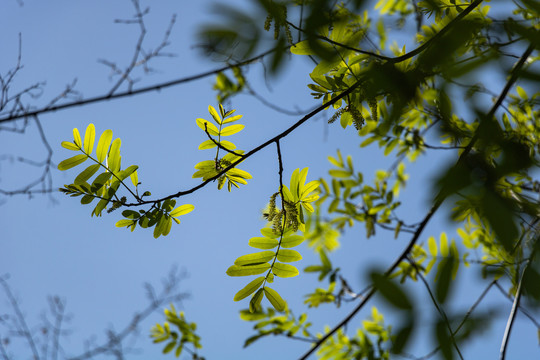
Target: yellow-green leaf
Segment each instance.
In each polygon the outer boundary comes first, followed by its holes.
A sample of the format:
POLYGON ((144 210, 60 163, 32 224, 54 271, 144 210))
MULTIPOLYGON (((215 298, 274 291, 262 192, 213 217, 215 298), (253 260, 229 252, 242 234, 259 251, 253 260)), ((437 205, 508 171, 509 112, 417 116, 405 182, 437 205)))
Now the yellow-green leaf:
POLYGON ((231 125, 223 128, 221 129, 220 134, 222 136, 229 136, 237 133, 241 131, 245 126, 241 124, 234 124, 236 125, 231 125))
POLYGON ((116 172, 119 170, 120 166, 120 152, 121 140, 122 139, 118 138, 113 141, 111 146, 110 149, 108 157, 108 167, 112 172, 116 172))
POLYGON ((281 242, 281 247, 285 248, 289 248, 294 247, 300 244, 304 241, 304 237, 299 235, 292 235, 290 236, 284 237, 281 242))
POLYGON ((103 163, 107 155, 108 151, 112 138, 113 134, 112 130, 108 129, 103 132, 99 139, 96 151, 96 154, 98 162, 103 163))
POLYGON ((275 254, 273 251, 264 251, 262 252, 254 253, 241 256, 235 260, 234 264, 242 266, 243 265, 249 265, 254 264, 265 263, 269 261, 274 258, 275 254))
POLYGON ((227 118, 223 120, 222 124, 225 124, 233 122, 238 120, 242 118, 244 116, 242 115, 236 115, 227 118))
POLYGON ((220 143, 220 145, 226 149, 230 150, 234 150, 236 149, 236 145, 230 141, 222 140, 220 143))
POLYGON ((275 247, 279 244, 278 240, 266 237, 254 237, 250 239, 249 240, 249 246, 260 249, 271 249, 275 247))
POLYGON ((117 227, 125 227, 129 226, 133 224, 134 220, 126 219, 121 219, 123 220, 119 220, 115 225, 117 227))
POLYGON ((84 170, 75 178, 74 183, 74 184, 79 185, 85 183, 89 179, 99 170, 100 166, 99 164, 93 164, 95 165, 91 165, 84 170))
POLYGON ((92 123, 87 126, 87 128, 85 133, 84 146, 84 147, 86 154, 90 155, 92 153, 95 139, 95 128, 93 124, 92 123))
POLYGON ((197 118, 196 121, 197 125, 204 131, 205 130, 205 126, 206 124, 206 129, 210 135, 214 136, 218 136, 219 135, 219 131, 217 127, 213 124, 206 120, 201 118, 197 118))
POLYGON ((287 304, 279 294, 274 290, 268 287, 264 287, 264 291, 267 298, 275 309, 278 311, 283 311, 287 308, 287 304))
POLYGON ((432 236, 428 238, 428 247, 430 254, 434 257, 438 255, 438 250, 435 238, 432 236))
POLYGON ((272 271, 276 276, 284 278, 297 276, 299 273, 298 269, 292 265, 275 262, 273 266, 272 271))
POLYGON ((277 259, 282 262, 293 262, 298 261, 302 259, 302 257, 300 253, 294 250, 280 249, 277 256, 277 259))
POLYGON ((74 143, 80 148, 82 148, 82 142, 80 134, 77 128, 74 128, 73 131, 74 143))
POLYGON ((306 197, 312 192, 318 189, 320 183, 316 180, 314 180, 305 185, 302 190, 300 194, 300 199, 302 199, 302 200, 306 197))
POLYGON ((234 168, 227 171, 227 175, 237 176, 241 178, 247 179, 251 179, 252 177, 252 175, 245 171, 240 169, 234 168))
POLYGON ((179 217, 179 216, 187 214, 194 210, 194 205, 188 204, 184 204, 186 205, 182 205, 176 208, 170 212, 170 216, 175 217, 179 217))
POLYGON ((76 151, 80 150, 80 146, 79 148, 76 144, 66 141, 63 141, 61 144, 61 146, 69 150, 76 151))
POLYGON ((263 289, 259 289, 255 294, 250 301, 249 306, 249 310, 251 313, 258 312, 261 310, 261 302, 264 296, 264 292, 263 289))
POLYGON ((79 154, 65 160, 64 160, 58 164, 58 169, 62 171, 69 169, 78 165, 84 162, 88 157, 87 155, 83 154, 79 154))
POLYGON ((130 177, 132 182, 135 187, 137 187, 139 182, 138 180, 138 176, 137 171, 133 171, 135 172, 131 173, 130 177))
POLYGON ((210 149, 215 147, 217 146, 215 142, 210 139, 201 143, 198 148, 200 150, 210 149))
POLYGON ((216 123, 221 124, 221 120, 219 115, 214 107, 210 105, 208 108, 208 110, 210 114, 216 123))
POLYGON ((262 276, 255 279, 249 283, 243 288, 239 291, 238 291, 234 297, 234 301, 239 301, 245 298, 253 293, 263 284, 265 278, 266 277, 262 276))
POLYGON ((270 268, 270 263, 261 263, 261 264, 241 266, 239 265, 234 265, 230 266, 226 272, 230 276, 242 276, 257 275, 262 273, 266 271, 270 268))

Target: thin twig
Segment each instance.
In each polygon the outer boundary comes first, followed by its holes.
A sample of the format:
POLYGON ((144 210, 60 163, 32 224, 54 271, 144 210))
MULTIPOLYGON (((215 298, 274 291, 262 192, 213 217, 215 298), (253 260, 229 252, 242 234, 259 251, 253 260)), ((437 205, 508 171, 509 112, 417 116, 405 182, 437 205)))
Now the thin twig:
POLYGON ((46 107, 31 111, 25 111, 21 113, 14 113, 0 119, 0 123, 9 122, 19 119, 46 113, 55 112, 59 110, 86 105, 99 102, 128 97, 154 91, 159 91, 166 88, 186 83, 208 77, 230 69, 234 67, 243 66, 250 64, 261 59, 267 55, 277 50, 277 48, 273 48, 249 59, 233 64, 221 67, 217 69, 190 76, 177 79, 137 89, 120 92, 110 95, 101 95, 50 107, 46 107))

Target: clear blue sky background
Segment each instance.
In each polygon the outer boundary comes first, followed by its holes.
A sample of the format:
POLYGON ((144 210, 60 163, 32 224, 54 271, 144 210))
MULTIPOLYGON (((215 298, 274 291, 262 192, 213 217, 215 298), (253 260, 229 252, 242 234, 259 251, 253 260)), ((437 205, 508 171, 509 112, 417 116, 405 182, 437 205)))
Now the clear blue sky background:
MULTIPOLYGON (((305 343, 276 338, 267 338, 244 350, 243 341, 252 334, 251 325, 240 320, 237 311, 247 306, 247 301, 236 303, 231 299, 247 280, 225 276, 225 270, 241 255, 251 251, 246 242, 264 226, 260 212, 278 185, 276 149, 273 145, 249 159, 241 167, 254 175, 248 186, 232 192, 218 191, 214 184, 177 201, 197 206, 167 237, 154 240, 150 231, 138 229, 133 233, 113 227, 120 216, 119 212, 90 219, 91 206, 80 206, 79 201, 62 195, 1 198, 0 274, 10 274, 10 283, 31 325, 37 323, 46 305, 46 296, 58 294, 64 299, 73 318, 67 326, 73 333, 63 339, 64 351, 72 356, 82 352, 84 340, 94 336, 97 343, 104 341, 104 328, 123 329, 132 316, 147 305, 142 283, 158 284, 174 264, 190 275, 180 285, 191 296, 180 305, 188 320, 198 322, 203 348, 201 354, 210 359, 295 359, 308 349, 305 343)), ((35 105, 45 104, 77 77, 77 88, 85 97, 106 93, 115 82, 108 78, 109 69, 96 61, 102 58, 124 66, 130 61, 139 30, 133 25, 114 24, 113 19, 128 19, 134 12, 130 1, 25 1, 23 8, 14 0, 3 0, 0 5, 1 43, 0 71, 4 72, 16 64, 19 32, 22 36, 22 69, 13 90, 46 80, 45 91, 35 105)), ((122 140, 122 165, 137 164, 142 188, 159 197, 190 188, 200 182, 191 178, 196 162, 212 158, 213 152, 196 150, 206 135, 194 124, 197 117, 208 118, 207 105, 218 106, 212 88, 213 76, 157 92, 47 114, 40 117, 53 152, 55 164, 74 154, 60 147, 60 141, 71 140, 73 126, 82 130, 93 122, 98 133, 111 128, 122 140)), ((139 87, 199 73, 219 67, 196 50, 195 33, 201 24, 214 20, 211 1, 169 1, 142 2, 152 10, 146 19, 148 33, 144 49, 158 46, 174 12, 178 15, 167 50, 178 56, 158 59, 149 64, 158 71, 148 76, 139 71, 139 87)), ((395 158, 382 158, 376 146, 361 149, 355 132, 326 124, 328 113, 308 121, 282 142, 286 180, 295 168, 310 167, 308 179, 324 177, 330 166, 325 157, 340 148, 343 154, 352 154, 358 169, 370 180, 375 169, 386 169, 395 158)), ((393 241, 393 234, 380 232, 377 237, 366 241, 363 227, 355 227, 342 236, 342 248, 330 258, 341 267, 357 290, 367 285, 361 272, 375 264, 385 268, 406 244, 407 236, 393 241)), ((294 58, 289 68, 266 88, 260 64, 251 66, 248 73, 253 85, 266 99, 285 108, 309 109, 319 103, 311 98, 306 86, 311 65, 303 58, 294 58)), ((246 151, 284 130, 299 118, 274 112, 252 97, 240 94, 231 104, 244 118, 245 130, 230 139, 246 151)), ((412 179, 401 199, 409 205, 400 213, 410 222, 419 221, 428 209, 431 191, 426 185, 438 172, 446 154, 436 159, 406 165, 412 179)), ((492 326, 475 343, 465 347, 466 359, 497 358, 510 303, 494 289, 483 306, 500 311, 492 326)), ((0 155, 24 156, 38 161, 46 157, 35 126, 31 124, 23 135, 0 131, 0 155)), ((510 359, 536 358, 540 357, 536 329, 519 314, 509 347, 510 359)), ((318 286, 314 276, 303 274, 295 278, 276 281, 275 286, 297 314, 302 311, 303 295, 318 286)), ((12 190, 39 175, 39 169, 4 159, 0 163, 0 187, 12 190)), ((479 269, 473 267, 460 276, 465 280, 462 297, 455 296, 452 310, 466 310, 483 289, 478 285, 479 269)), ((337 322, 353 307, 347 303, 339 310, 327 305, 309 312, 314 332, 337 322)), ((151 325, 164 320, 159 311, 143 324, 137 347, 145 352, 128 356, 132 359, 159 358, 162 345, 152 345, 147 336, 151 325)), ((444 230, 454 237, 453 226, 446 221, 447 212, 442 211, 424 232, 423 240, 444 230)), ((428 335, 420 331, 410 351, 420 356, 430 350, 428 335)), ((432 314, 433 307, 419 285, 414 292, 419 307, 432 314)), ((77 170, 53 174, 55 188, 71 182, 77 170)), ((319 261, 305 245, 300 269, 319 261)), ((8 346, 18 360, 31 357, 18 342, 8 346)), ((354 330, 370 312, 369 305, 348 326, 354 330)), ((0 314, 9 312, 9 306, 3 294, 0 298, 0 314)), ((249 1, 235 0, 226 3, 247 9, 249 1)))

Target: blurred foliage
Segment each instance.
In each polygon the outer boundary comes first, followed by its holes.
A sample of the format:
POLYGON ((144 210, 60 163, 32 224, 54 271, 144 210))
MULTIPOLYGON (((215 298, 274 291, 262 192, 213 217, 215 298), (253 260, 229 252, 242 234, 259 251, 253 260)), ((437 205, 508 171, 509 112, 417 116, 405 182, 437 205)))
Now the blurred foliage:
MULTIPOLYGON (((461 355, 460 346, 490 325, 491 312, 459 313, 450 306, 463 281, 461 274, 478 268, 488 291, 494 283, 507 285, 511 299, 525 298, 527 306, 540 306, 539 226, 540 104, 538 61, 540 21, 538 1, 427 0, 423 1, 391 0, 338 2, 327 0, 252 0, 253 8, 238 9, 223 5, 215 6, 223 21, 202 28, 199 35, 203 49, 231 67, 217 75, 214 87, 219 101, 232 102, 247 84, 243 67, 261 58, 253 55, 265 48, 264 65, 273 75, 291 64, 290 57, 298 56, 309 60, 310 70, 307 89, 330 125, 338 121, 344 131, 357 133, 360 148, 377 145, 384 156, 395 158, 388 167, 370 175, 359 170, 367 160, 361 153, 344 157, 339 150, 328 159, 332 166, 326 177, 306 183, 307 168, 294 170, 288 187, 282 183, 283 162, 278 142, 305 119, 269 142, 277 143, 280 181, 278 191, 271 195, 263 216, 267 223, 249 245, 262 251, 240 256, 226 272, 231 276, 262 275, 248 282, 234 297, 235 302, 250 296, 249 309, 241 311, 241 319, 253 322, 256 334, 246 340, 246 346, 267 335, 281 335, 313 343, 320 359, 389 359, 392 354, 407 355, 410 340, 421 322, 415 299, 420 288, 431 301, 433 313, 429 319, 435 353, 448 360, 461 355), (314 337, 308 330, 307 313, 296 318, 282 296, 268 286, 277 277, 299 276, 298 268, 287 263, 301 260, 303 256, 293 248, 304 242, 317 253, 321 263, 306 266, 304 271, 318 276, 318 281, 328 281, 328 287, 318 287, 304 295, 307 308, 321 308, 322 304, 340 306, 344 301, 358 303, 356 310, 338 326, 314 337), (353 292, 341 269, 330 262, 330 253, 347 247, 341 236, 360 224, 365 239, 388 236, 405 243, 404 251, 387 271, 371 271, 366 292, 353 292), (405 172, 405 164, 426 160, 437 174, 423 183, 431 201, 424 214, 413 213, 399 198, 415 171, 405 172), (395 325, 387 325, 376 308, 357 330, 349 321, 376 292, 396 313, 395 325), (440 206, 449 210, 457 238, 443 231, 438 238, 422 232, 440 206), (273 307, 264 311, 261 302, 265 296, 273 307), (433 155, 443 150, 445 156, 433 155)), ((222 125, 241 119, 220 105, 219 112, 209 106, 213 122, 197 118, 197 124, 208 136, 198 149, 216 148, 216 158, 198 163, 193 177, 218 181, 218 188, 245 185, 252 175, 237 168, 245 153, 221 138, 241 131, 244 125, 222 125)), ((108 150, 109 141, 99 149, 95 167, 87 169, 62 191, 89 200, 101 198, 93 214, 100 215, 108 201, 123 207, 124 201, 114 193, 129 175, 137 188, 135 166, 120 172, 118 146, 108 150), (101 167, 105 168, 105 181, 85 183, 101 167)), ((128 212, 122 226, 139 224, 156 225, 158 235, 168 233, 171 218, 193 208, 186 205, 173 211, 174 203, 164 202, 141 214, 128 212)), ((75 143, 64 143, 65 148, 84 152, 59 164, 63 171, 92 157, 75 133, 75 143)))

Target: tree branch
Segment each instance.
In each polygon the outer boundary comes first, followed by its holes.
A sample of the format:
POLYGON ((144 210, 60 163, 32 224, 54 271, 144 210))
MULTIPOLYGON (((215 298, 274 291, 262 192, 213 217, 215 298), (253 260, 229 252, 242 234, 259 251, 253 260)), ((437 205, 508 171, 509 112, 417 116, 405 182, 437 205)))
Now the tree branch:
POLYGON ((53 112, 69 108, 75 107, 132 96, 154 91, 159 91, 166 88, 175 86, 217 74, 235 67, 247 65, 261 59, 267 55, 277 50, 277 48, 273 48, 262 53, 252 58, 230 65, 224 66, 220 68, 194 75, 173 80, 141 88, 134 90, 130 90, 113 94, 101 95, 54 106, 49 106, 39 109, 31 111, 18 112, 9 115, 0 119, 0 123, 11 122, 15 120, 37 115, 53 112))

